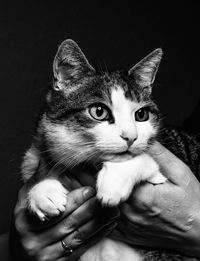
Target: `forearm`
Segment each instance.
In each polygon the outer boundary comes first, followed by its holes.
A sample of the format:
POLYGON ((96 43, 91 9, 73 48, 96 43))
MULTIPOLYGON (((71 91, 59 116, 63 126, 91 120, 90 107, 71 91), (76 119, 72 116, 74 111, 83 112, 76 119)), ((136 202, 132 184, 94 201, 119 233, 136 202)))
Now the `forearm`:
POLYGON ((195 214, 188 217, 188 221, 183 232, 183 235, 181 239, 184 242, 179 245, 183 247, 180 247, 180 251, 190 256, 196 257, 196 258, 200 259, 200 210, 195 213, 195 214))

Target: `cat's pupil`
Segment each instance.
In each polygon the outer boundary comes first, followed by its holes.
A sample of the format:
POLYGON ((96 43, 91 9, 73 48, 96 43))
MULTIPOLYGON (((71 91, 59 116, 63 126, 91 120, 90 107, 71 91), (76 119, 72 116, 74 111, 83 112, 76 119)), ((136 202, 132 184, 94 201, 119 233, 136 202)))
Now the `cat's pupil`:
POLYGON ((142 109, 138 111, 138 115, 141 120, 144 116, 145 112, 145 111, 146 110, 142 109))
POLYGON ((94 105, 90 107, 89 108, 89 112, 90 116, 96 120, 100 121, 107 120, 109 115, 108 111, 103 106, 99 105, 94 105))
POLYGON ((103 112, 103 108, 99 106, 99 108, 98 106, 96 110, 96 114, 98 117, 102 116, 103 112))

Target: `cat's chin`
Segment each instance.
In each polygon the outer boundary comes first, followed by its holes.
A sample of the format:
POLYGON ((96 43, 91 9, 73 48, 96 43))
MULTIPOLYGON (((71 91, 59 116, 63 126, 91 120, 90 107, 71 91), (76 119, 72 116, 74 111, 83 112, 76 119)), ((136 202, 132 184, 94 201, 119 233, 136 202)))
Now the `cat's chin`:
POLYGON ((108 154, 104 156, 104 161, 119 162, 125 161, 129 160, 135 156, 131 153, 127 151, 128 152, 118 153, 108 154))

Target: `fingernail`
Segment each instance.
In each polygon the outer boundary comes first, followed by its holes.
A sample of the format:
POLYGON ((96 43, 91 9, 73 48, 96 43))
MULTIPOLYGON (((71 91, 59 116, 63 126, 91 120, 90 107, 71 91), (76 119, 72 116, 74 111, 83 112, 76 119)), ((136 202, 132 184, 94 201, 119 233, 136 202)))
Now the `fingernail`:
POLYGON ((91 197, 91 196, 95 195, 95 191, 94 188, 90 187, 88 187, 84 189, 83 194, 84 197, 87 198, 91 197))

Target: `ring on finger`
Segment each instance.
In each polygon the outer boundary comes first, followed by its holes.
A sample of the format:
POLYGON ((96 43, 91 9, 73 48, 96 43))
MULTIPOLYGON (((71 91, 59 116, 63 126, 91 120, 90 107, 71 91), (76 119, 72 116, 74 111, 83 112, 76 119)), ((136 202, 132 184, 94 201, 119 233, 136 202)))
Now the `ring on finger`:
POLYGON ((67 256, 73 253, 73 249, 63 240, 61 240, 61 244, 64 251, 67 256))

